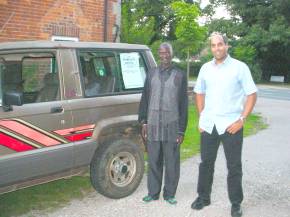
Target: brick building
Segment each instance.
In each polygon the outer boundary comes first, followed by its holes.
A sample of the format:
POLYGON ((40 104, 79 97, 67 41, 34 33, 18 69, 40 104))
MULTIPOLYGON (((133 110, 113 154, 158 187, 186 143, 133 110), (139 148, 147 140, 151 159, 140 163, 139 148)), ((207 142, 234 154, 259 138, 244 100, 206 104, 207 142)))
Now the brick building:
POLYGON ((92 41, 118 41, 118 36, 120 23, 121 9, 121 0, 36 0, 0 0, 0 42, 7 41, 34 40, 67 40, 92 41))

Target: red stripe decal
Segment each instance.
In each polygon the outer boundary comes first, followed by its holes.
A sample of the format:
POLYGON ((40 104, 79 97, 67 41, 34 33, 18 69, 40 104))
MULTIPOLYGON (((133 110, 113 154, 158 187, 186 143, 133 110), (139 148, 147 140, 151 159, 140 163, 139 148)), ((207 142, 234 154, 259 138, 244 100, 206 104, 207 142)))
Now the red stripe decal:
POLYGON ((0 145, 2 145, 14 150, 18 152, 26 151, 35 149, 35 148, 30 146, 16 139, 2 133, 0 133, 0 145))
POLYGON ((71 141, 78 141, 83 140, 88 138, 86 137, 91 137, 92 135, 92 131, 88 132, 86 132, 81 134, 77 134, 65 136, 65 138, 71 141))
POLYGON ((67 135, 75 132, 78 131, 93 129, 95 126, 95 124, 90 124, 92 125, 86 125, 73 128, 71 128, 59 130, 53 131, 56 133, 60 135, 67 135))
POLYGON ((37 142, 46 146, 51 146, 61 144, 60 142, 45 135, 41 133, 22 124, 15 121, 5 120, 1 121, 0 120, 0 125, 5 127, 18 133, 21 135, 25 136, 28 138, 32 139, 37 142))

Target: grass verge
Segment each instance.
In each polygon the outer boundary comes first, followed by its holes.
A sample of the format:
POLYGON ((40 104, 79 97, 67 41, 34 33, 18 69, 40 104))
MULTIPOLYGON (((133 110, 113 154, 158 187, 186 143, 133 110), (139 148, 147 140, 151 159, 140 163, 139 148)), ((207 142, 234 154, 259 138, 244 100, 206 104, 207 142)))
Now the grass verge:
POLYGON ((31 187, 0 195, 0 216, 3 217, 19 216, 34 210, 53 210, 61 207, 69 203, 71 199, 75 199, 82 198, 90 192, 94 191, 90 183, 89 177, 85 176, 76 176, 69 179, 63 179, 44 184, 31 187))
MULTIPOLYGON (((181 148, 181 160, 184 160, 194 155, 195 154, 199 153, 200 149, 199 143, 200 139, 200 135, 197 127, 198 125, 198 115, 196 110, 194 106, 190 104, 189 109, 189 115, 187 131, 186 132, 184 141, 181 148)), ((244 126, 244 136, 247 136, 252 135, 256 133, 260 130, 265 129, 267 126, 264 121, 260 114, 251 114, 247 119, 244 126)))
MULTIPOLYGON (((53 210, 66 205, 73 199, 80 199, 89 193, 94 191, 90 184, 89 176, 76 176, 69 179, 64 179, 28 188, 5 194, 0 195, 0 216, 3 217, 17 216, 25 214, 34 210, 53 210)), ((189 105, 189 115, 188 126, 184 141, 181 147, 181 159, 184 160, 191 157, 195 154, 199 153, 199 144, 200 136, 197 127, 198 121, 196 109, 193 105, 189 105)), ((244 135, 247 136, 257 133, 258 131, 267 127, 262 118, 259 114, 252 114, 247 119, 244 129, 244 135)))

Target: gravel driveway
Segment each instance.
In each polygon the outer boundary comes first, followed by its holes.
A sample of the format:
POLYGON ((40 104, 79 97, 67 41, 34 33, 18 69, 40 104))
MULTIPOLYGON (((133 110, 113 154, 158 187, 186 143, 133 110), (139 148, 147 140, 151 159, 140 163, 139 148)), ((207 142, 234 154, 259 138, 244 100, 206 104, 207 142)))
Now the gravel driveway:
MULTIPOLYGON (((254 112, 261 112, 269 126, 266 130, 261 131, 256 135, 248 137, 244 140, 243 157, 243 162, 244 174, 243 178, 244 192, 244 201, 242 205, 244 213, 243 217, 290 217, 290 101, 282 101, 263 98, 259 98, 254 112)), ((145 175, 140 186, 134 194, 124 199, 116 200, 109 199, 102 196, 97 193, 92 193, 82 200, 75 200, 65 207, 50 213, 36 212, 32 212, 24 216, 65 217, 133 217, 139 216, 146 217, 225 217, 230 216, 230 204, 227 196, 226 183, 226 166, 223 151, 221 145, 216 165, 212 196, 212 204, 200 211, 195 211, 190 208, 191 203, 196 196, 196 190, 198 171, 199 156, 189 159, 181 164, 181 177, 176 197, 179 203, 175 206, 169 205, 161 199, 161 200, 148 204, 144 204, 140 199, 147 193, 146 186, 146 177, 145 175)))

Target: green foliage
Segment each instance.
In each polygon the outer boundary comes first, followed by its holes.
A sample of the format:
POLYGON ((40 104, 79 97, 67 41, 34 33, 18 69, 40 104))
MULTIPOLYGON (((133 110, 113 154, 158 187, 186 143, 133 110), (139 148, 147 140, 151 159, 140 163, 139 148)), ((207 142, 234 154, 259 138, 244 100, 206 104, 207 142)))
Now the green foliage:
POLYGON ((182 51, 187 52, 187 51, 194 52, 198 50, 201 46, 205 37, 206 28, 200 26, 197 22, 197 18, 200 14, 199 8, 195 5, 193 4, 189 4, 184 2, 176 1, 171 4, 171 7, 174 13, 176 21, 176 27, 175 32, 177 39, 177 43, 178 43, 182 45, 182 51))
POLYGON ((173 44, 175 56, 182 58, 186 57, 186 52, 196 52, 200 47, 205 35, 205 27, 200 27, 196 21, 200 13, 198 6, 198 4, 190 0, 186 1, 176 0, 165 0, 161 1, 149 0, 122 0, 122 15, 121 38, 122 42, 146 44, 150 46, 154 54, 157 54, 156 49, 161 42, 168 41, 173 44))
POLYGON ((36 210, 54 209, 59 208, 69 203, 72 198, 82 198, 88 194, 89 192, 93 192, 93 188, 91 187, 89 177, 85 176, 84 177, 76 176, 70 179, 64 179, 28 188, 5 194, 0 195, 0 216, 3 217, 15 216, 22 215, 31 211, 36 210))
POLYGON ((233 56, 238 59, 246 63, 249 67, 251 71, 254 81, 258 83, 259 82, 261 82, 262 76, 262 71, 259 65, 255 62, 256 60, 257 53, 255 47, 248 45, 243 45, 239 44, 233 48, 233 56))
POLYGON ((207 25, 209 34, 210 33, 216 31, 223 33, 225 33, 229 39, 231 39, 241 31, 242 28, 243 30, 243 24, 238 21, 223 19, 225 18, 220 18, 222 19, 217 19, 211 20, 211 22, 207 25))
POLYGON ((252 76, 255 82, 258 83, 262 82, 262 72, 261 68, 259 64, 253 63, 255 64, 252 64, 249 66, 252 74, 252 76))
MULTIPOLYGON (((232 16, 231 20, 226 20, 222 19, 218 20, 211 20, 209 27, 210 32, 215 31, 220 31, 226 33, 231 39, 231 43, 233 47, 238 46, 243 46, 252 47, 256 50, 256 54, 253 59, 250 67, 254 72, 254 76, 262 78, 264 80, 269 80, 271 75, 284 75, 288 83, 290 79, 290 60, 289 56, 290 48, 290 18, 289 14, 290 8, 290 0, 263 1, 259 0, 244 1, 236 0, 211 0, 210 8, 214 8, 218 5, 222 4, 226 5, 232 16)), ((207 9, 207 14, 210 16, 211 9, 207 9)))
POLYGON ((181 146, 180 155, 181 155, 181 159, 184 160, 188 158, 193 156, 195 154, 199 153, 200 147, 199 145, 200 141, 200 134, 198 130, 198 115, 195 106, 191 103, 188 110, 188 126, 185 135, 184 140, 181 146))
POLYGON ((257 114, 252 114, 247 118, 245 123, 244 126, 244 135, 245 137, 251 135, 255 134, 259 131, 267 128, 268 126, 265 122, 262 116, 261 115, 256 113, 257 114))
MULTIPOLYGON (((189 77, 191 78, 195 78, 197 77, 201 67, 202 66, 204 62, 198 61, 200 62, 191 62, 189 72, 189 77)), ((174 65, 175 65, 182 70, 185 71, 187 70, 187 62, 183 61, 182 61, 178 63, 174 63, 174 65)))
POLYGON ((139 10, 135 10, 131 8, 132 4, 122 4, 122 8, 121 33, 120 37, 122 42, 141 44, 149 44, 152 37, 153 37, 154 33, 153 28, 155 24, 154 23, 154 19, 150 17, 144 18, 142 20, 141 14, 139 10))
POLYGON ((149 0, 122 0, 122 11, 121 42, 130 42, 133 40, 127 40, 131 37, 135 37, 130 34, 135 33, 144 39, 138 40, 139 43, 150 45, 157 41, 164 40, 170 40, 174 39, 174 22, 172 19, 172 14, 168 7, 168 5, 174 0, 165 0, 161 1, 149 0), (142 26, 147 26, 145 30, 142 26), (136 29, 137 31, 133 31, 130 29, 136 29), (139 30, 144 30, 140 32, 139 30))

